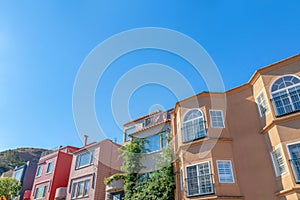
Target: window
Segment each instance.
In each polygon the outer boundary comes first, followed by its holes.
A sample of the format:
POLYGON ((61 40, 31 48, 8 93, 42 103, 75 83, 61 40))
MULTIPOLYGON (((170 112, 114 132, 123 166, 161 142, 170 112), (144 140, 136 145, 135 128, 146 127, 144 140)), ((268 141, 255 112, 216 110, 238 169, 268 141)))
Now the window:
POLYGON ((265 114, 268 110, 267 102, 265 96, 263 92, 262 92, 257 96, 256 101, 260 115, 261 117, 265 115, 265 114))
POLYGON ((297 183, 299 183, 300 181, 300 143, 296 143, 298 144, 294 144, 288 145, 288 148, 291 160, 290 160, 294 173, 295 178, 297 183))
POLYGON ((49 163, 48 162, 47 171, 46 169, 46 174, 51 173, 53 170, 53 166, 54 162, 53 161, 49 163))
POLYGON ((43 166, 45 165, 39 165, 37 169, 36 176, 37 177, 41 176, 43 170, 43 166))
POLYGON ((217 164, 219 180, 220 183, 234 183, 234 178, 232 170, 232 165, 230 160, 223 161, 219 160, 218 159, 217 164))
POLYGON ((48 186, 44 186, 36 188, 35 195, 34 194, 34 199, 37 199, 44 198, 46 193, 47 187, 48 186))
POLYGON ((271 152, 271 154, 273 163, 276 175, 277 176, 281 175, 286 172, 285 165, 284 167, 284 162, 281 152, 280 148, 278 148, 271 152))
POLYGON ((213 193, 213 188, 211 175, 209 162, 204 162, 196 165, 190 166, 186 168, 187 172, 187 177, 186 182, 187 180, 187 186, 188 196, 192 196, 209 194, 213 193))
POLYGON ((112 196, 113 200, 121 200, 121 194, 113 194, 112 196))
POLYGON ((276 80, 273 84, 271 88, 271 91, 273 103, 276 111, 277 116, 279 116, 300 110, 300 80, 298 77, 291 75, 286 75, 276 80))
POLYGON ((161 132, 163 133, 158 134, 145 138, 146 142, 145 141, 145 146, 146 152, 152 152, 156 151, 161 150, 166 147, 167 143, 167 136, 166 132, 161 132))
POLYGON ((24 168, 20 169, 16 171, 14 171, 13 175, 13 179, 14 178, 19 181, 21 181, 23 169, 24 168))
POLYGON ((84 197, 87 197, 88 196, 89 186, 90 180, 84 180, 86 181, 82 181, 74 183, 73 182, 72 191, 72 196, 71 194, 72 199, 84 197))
POLYGON ((180 177, 180 189, 183 190, 183 172, 184 171, 180 170, 180 175, 179 173, 180 177))
POLYGON ((94 151, 89 151, 87 152, 77 156, 76 165, 76 169, 78 169, 78 168, 92 164, 94 160, 94 151))
POLYGON ((196 109, 193 109, 186 114, 183 121, 184 137, 184 142, 192 141, 196 139, 202 138, 206 136, 206 132, 205 128, 204 119, 203 115, 201 111, 196 109))
POLYGON ((214 128, 223 128, 225 127, 223 118, 223 114, 221 110, 210 110, 210 112, 211 126, 214 128))

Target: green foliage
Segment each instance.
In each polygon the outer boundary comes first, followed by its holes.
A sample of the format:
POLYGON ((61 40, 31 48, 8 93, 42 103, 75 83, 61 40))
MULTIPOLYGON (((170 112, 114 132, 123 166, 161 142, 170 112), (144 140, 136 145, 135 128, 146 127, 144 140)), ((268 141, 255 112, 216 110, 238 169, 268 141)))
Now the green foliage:
POLYGON ((38 162, 38 161, 40 157, 43 152, 47 151, 48 150, 33 148, 20 148, 16 149, 8 150, 1 152, 0 153, 0 175, 5 172, 11 170, 15 168, 15 166, 20 166, 26 164, 27 161, 31 161, 38 162))
POLYGON ((4 177, 6 178, 0 178, 0 196, 4 196, 3 195, 8 199, 12 199, 12 198, 17 196, 18 193, 21 188, 22 187, 20 182, 13 178, 9 177, 4 177))
POLYGON ((105 185, 109 185, 111 182, 119 180, 125 180, 127 175, 128 174, 123 174, 117 173, 119 174, 115 174, 110 177, 104 179, 104 181, 105 185))
POLYGON ((174 179, 175 175, 173 170, 172 157, 172 145, 168 145, 163 151, 161 155, 157 160, 157 171, 151 173, 148 178, 142 181, 138 179, 142 176, 139 173, 143 167, 140 161, 143 156, 145 156, 145 144, 143 139, 133 138, 130 144, 125 145, 122 149, 122 155, 124 159, 124 163, 121 169, 127 173, 123 180, 124 180, 125 200, 141 200, 139 199, 148 200, 174 200, 174 192, 175 186, 174 179))

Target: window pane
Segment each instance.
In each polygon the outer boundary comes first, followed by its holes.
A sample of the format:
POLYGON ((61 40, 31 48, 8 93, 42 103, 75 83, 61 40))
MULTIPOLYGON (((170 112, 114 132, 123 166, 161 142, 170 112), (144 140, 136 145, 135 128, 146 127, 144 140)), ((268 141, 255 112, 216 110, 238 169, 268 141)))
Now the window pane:
POLYGON ((234 183, 234 180, 232 170, 231 162, 229 161, 217 161, 218 172, 219 178, 220 183, 234 183))
POLYGON ((261 92, 261 93, 256 99, 256 103, 257 103, 260 115, 260 116, 264 116, 267 111, 268 111, 268 108, 265 96, 263 92, 261 92))
POLYGON ((296 182, 299 182, 300 180, 300 144, 295 144, 293 145, 289 145, 288 148, 290 153, 292 165, 294 173, 296 180, 296 182))
POLYGON ((160 134, 158 134, 147 138, 145 138, 146 142, 145 144, 146 152, 151 152, 160 150, 160 143, 161 138, 160 134))
POLYGON ((183 122, 184 138, 184 142, 191 141, 197 139, 202 138, 206 136, 206 132, 205 128, 204 119, 202 113, 198 110, 193 110, 193 112, 189 111, 186 117, 185 115, 185 121, 183 122))
POLYGON ((89 184, 89 180, 87 180, 86 182, 85 180, 84 193, 83 195, 85 196, 88 196, 89 184))
POLYGON ((21 176, 23 171, 23 169, 21 169, 17 171, 14 171, 13 177, 19 181, 21 180, 21 176))
POLYGON ((88 165, 92 163, 93 163, 94 159, 94 151, 90 151, 92 152, 87 152, 78 156, 77 159, 76 168, 88 165))
POLYGON ((34 198, 36 199, 45 197, 47 186, 41 186, 43 187, 38 187, 36 190, 36 192, 34 198))
POLYGON ((84 182, 79 182, 77 188, 77 195, 75 196, 79 197, 83 196, 84 184, 84 182))
POLYGON ((52 162, 48 163, 48 164, 47 168, 46 173, 51 173, 53 169, 53 162, 52 162))
POLYGON ((76 193, 76 189, 77 183, 73 183, 72 192, 72 193, 71 197, 74 198, 76 193))
POLYGON ((275 170, 277 176, 282 174, 286 172, 283 159, 280 149, 281 148, 278 148, 272 152, 273 161, 275 170))
POLYGON ((37 169, 37 170, 36 176, 38 176, 36 177, 41 176, 43 168, 43 165, 39 165, 37 169))
POLYGON ((187 180, 188 194, 190 195, 194 195, 199 193, 198 181, 197 176, 197 168, 196 166, 192 166, 187 168, 187 180))
POLYGON ((225 126, 224 127, 224 122, 223 118, 222 111, 218 110, 210 110, 210 112, 211 124, 213 128, 224 128, 225 126))
POLYGON ((200 195, 213 193, 213 188, 211 176, 210 171, 210 167, 208 162, 204 162, 206 163, 201 163, 194 166, 187 167, 187 184, 188 194, 189 196, 196 195, 200 195))

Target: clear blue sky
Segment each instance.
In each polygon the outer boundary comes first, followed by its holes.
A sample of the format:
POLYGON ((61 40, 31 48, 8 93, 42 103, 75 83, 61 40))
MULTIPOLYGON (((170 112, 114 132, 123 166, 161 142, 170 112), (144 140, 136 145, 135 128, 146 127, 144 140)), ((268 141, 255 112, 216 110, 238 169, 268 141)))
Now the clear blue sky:
MULTIPOLYGON (((0 1, 0 150, 19 147, 35 147, 50 148, 60 145, 71 145, 80 146, 81 142, 75 128, 72 112, 72 91, 77 72, 87 55, 101 42, 113 35, 129 29, 143 27, 162 27, 172 29, 183 33, 191 37, 203 46, 213 59, 221 73, 226 89, 232 88, 247 82, 256 69, 293 55, 300 53, 300 2, 295 0, 287 2, 266 0, 234 1, 197 0, 193 1, 96 1, 31 1, 0 1)), ((200 92, 206 89, 200 77, 195 76, 188 63, 183 60, 164 52, 145 50, 127 55, 114 62, 102 81, 106 87, 96 92, 96 112, 106 134, 110 138, 117 138, 121 143, 122 134, 120 130, 114 123, 110 109, 110 99, 113 87, 122 74, 137 65, 152 62, 167 64, 177 70, 189 79, 196 92, 200 92)), ((146 114, 153 104, 160 104, 167 108, 171 108, 177 100, 167 89, 156 85, 148 85, 136 91, 132 96, 129 107, 132 117, 136 117, 146 114)))

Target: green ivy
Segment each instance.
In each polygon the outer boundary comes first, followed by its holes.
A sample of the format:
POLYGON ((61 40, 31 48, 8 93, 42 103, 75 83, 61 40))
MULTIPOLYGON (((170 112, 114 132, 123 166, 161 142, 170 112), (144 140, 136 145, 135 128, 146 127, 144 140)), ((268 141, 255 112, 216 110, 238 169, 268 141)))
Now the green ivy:
POLYGON ((110 184, 112 180, 124 179, 124 187, 125 195, 124 200, 141 200, 139 199, 148 200, 174 200, 174 193, 175 185, 174 180, 175 174, 173 170, 172 157, 172 145, 170 144, 163 150, 162 155, 158 157, 157 162, 157 171, 153 172, 149 178, 140 182, 138 180, 141 175, 139 173, 144 167, 140 161, 145 154, 145 140, 138 138, 133 138, 130 143, 125 145, 121 147, 122 155, 124 161, 122 169, 126 174, 120 174, 116 175, 105 180, 106 184, 110 184))

